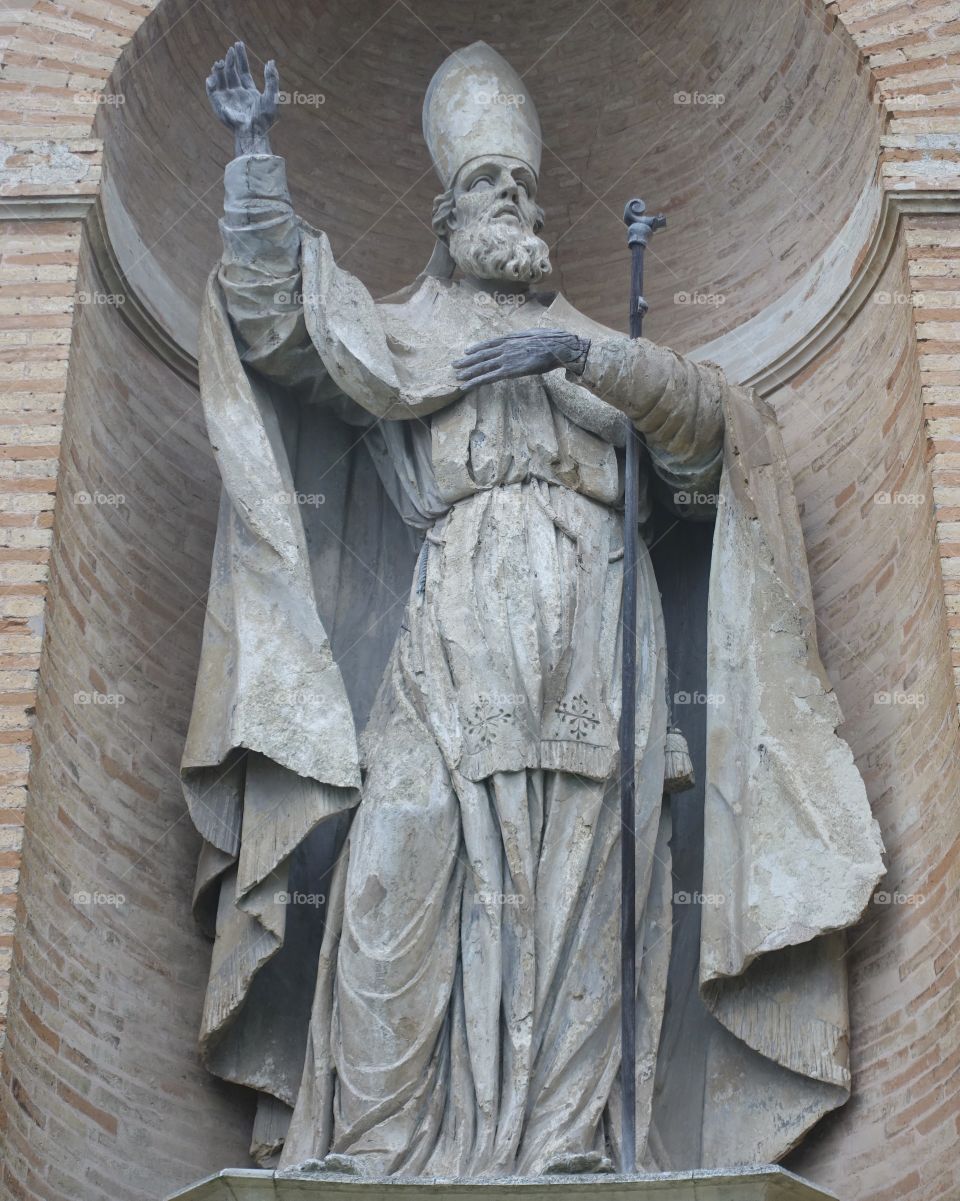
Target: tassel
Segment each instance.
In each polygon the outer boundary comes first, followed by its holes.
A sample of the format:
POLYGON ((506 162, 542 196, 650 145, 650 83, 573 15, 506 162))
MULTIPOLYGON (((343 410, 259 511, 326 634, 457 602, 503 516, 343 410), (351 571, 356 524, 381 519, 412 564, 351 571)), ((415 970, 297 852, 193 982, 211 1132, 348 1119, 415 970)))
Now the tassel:
POLYGON ((685 791, 693 787, 695 782, 695 773, 685 736, 677 726, 671 725, 668 729, 665 742, 664 791, 671 794, 685 791))
POLYGON ((417 586, 416 590, 418 597, 423 597, 425 592, 426 579, 427 573, 427 561, 429 544, 428 540, 425 536, 420 551, 418 558, 417 571, 417 586))

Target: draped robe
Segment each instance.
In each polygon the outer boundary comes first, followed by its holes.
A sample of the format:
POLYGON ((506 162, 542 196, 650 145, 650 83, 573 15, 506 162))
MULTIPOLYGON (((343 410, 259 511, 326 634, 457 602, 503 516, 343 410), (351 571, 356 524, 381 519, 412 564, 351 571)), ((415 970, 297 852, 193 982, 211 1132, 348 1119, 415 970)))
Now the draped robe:
MULTIPOLYGON (((777 1159, 850 1090, 841 930, 857 920, 881 871, 879 838, 849 748, 836 735, 839 711, 817 655, 802 538, 773 415, 716 370, 594 325, 556 295, 509 301, 425 276, 403 294, 378 303, 334 261, 327 239, 295 222, 277 158, 240 158, 228 167, 223 262, 208 291, 202 335, 201 394, 225 486, 195 706, 183 762, 186 797, 204 841, 196 895, 216 937, 201 1042, 210 1070, 261 1092, 253 1148, 263 1163, 351 1153, 371 1172, 470 1176, 541 1172, 554 1156, 593 1150, 619 1157, 618 751, 623 417, 594 392, 628 408, 646 434, 645 479, 681 511, 719 493, 710 596, 710 689, 726 699, 710 716, 705 815, 705 872, 700 974, 710 1069, 699 1106, 703 1165, 777 1159), (582 380, 559 372, 461 391, 449 365, 474 340, 536 325, 567 328, 593 339, 582 380)), ((646 1166, 671 1167, 658 1143, 654 1084, 671 947, 670 819, 662 794, 668 668, 660 600, 648 554, 641 553, 637 620, 638 1040, 637 1122, 646 1166)))

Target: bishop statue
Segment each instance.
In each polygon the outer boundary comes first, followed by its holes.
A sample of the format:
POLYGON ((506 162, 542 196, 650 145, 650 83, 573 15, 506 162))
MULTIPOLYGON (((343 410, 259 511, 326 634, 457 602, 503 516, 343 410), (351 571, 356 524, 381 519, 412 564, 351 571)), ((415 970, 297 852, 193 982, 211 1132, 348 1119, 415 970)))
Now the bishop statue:
POLYGON ((454 52, 438 67, 423 102, 423 136, 441 184, 431 219, 437 247, 426 269, 399 293, 379 299, 338 264, 328 237, 297 218, 270 136, 280 81, 271 61, 260 92, 240 42, 215 64, 206 88, 215 113, 235 136, 236 156, 226 167, 221 259, 208 284, 202 320, 199 386, 223 487, 196 695, 183 761, 184 793, 202 842, 194 901, 214 941, 200 1040, 209 1070, 257 1093, 251 1153, 259 1164, 381 1176, 485 1177, 616 1170, 621 1153, 618 741, 624 520, 622 447, 631 422, 644 439, 642 504, 714 519, 707 637, 710 694, 704 809, 704 910, 697 956, 704 1073, 685 1092, 656 1082, 684 1079, 684 1059, 664 997, 673 944, 670 801, 664 791, 669 666, 660 593, 649 555, 641 543, 636 624, 637 1031, 636 1118, 642 1167, 649 1170, 776 1161, 850 1092, 843 930, 858 920, 882 870, 880 841, 818 652, 802 535, 776 420, 768 407, 713 366, 599 325, 542 284, 551 271, 538 190, 542 141, 535 103, 514 68, 482 41, 454 52), (696 1127, 694 1162, 675 1162, 668 1131, 679 1122, 696 1127))

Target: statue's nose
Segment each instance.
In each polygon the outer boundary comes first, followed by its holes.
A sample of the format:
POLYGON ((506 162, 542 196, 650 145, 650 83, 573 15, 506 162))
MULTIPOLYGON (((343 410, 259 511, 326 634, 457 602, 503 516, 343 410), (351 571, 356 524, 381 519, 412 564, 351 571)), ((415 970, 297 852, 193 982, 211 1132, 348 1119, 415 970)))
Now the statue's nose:
POLYGON ((499 198, 505 200, 509 200, 515 203, 518 201, 519 196, 517 184, 512 179, 508 182, 504 182, 499 191, 499 198))

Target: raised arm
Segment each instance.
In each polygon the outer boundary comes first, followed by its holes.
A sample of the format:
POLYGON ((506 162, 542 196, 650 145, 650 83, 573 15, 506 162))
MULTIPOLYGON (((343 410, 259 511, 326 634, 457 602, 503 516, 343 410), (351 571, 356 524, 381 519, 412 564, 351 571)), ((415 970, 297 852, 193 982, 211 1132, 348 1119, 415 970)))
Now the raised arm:
POLYGON ((234 134, 235 158, 226 166, 224 216, 220 223, 223 251, 218 275, 246 365, 290 385, 316 379, 322 369, 304 324, 301 299, 300 232, 287 189, 284 159, 271 153, 269 131, 276 120, 279 97, 279 74, 272 60, 265 65, 263 93, 259 91, 250 71, 245 45, 239 41, 214 66, 205 86, 215 115, 234 134))

